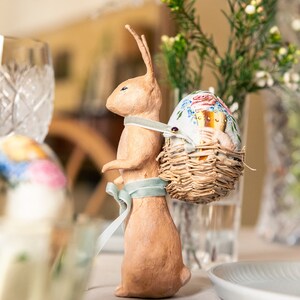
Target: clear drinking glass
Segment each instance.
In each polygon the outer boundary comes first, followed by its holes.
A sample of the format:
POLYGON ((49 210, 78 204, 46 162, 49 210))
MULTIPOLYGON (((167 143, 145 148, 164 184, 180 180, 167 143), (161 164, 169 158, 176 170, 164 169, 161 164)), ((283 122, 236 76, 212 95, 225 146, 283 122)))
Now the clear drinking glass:
POLYGON ((46 43, 32 39, 14 38, 0 36, 0 136, 4 136, 15 133, 25 135, 33 138, 40 142, 42 142, 47 134, 53 111, 54 85, 54 74, 49 47, 46 43))

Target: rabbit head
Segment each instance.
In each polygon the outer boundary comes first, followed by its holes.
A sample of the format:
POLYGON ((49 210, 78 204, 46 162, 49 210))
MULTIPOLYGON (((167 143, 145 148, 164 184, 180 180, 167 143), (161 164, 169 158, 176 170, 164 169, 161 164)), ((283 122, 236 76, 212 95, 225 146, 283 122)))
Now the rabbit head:
POLYGON ((150 53, 144 34, 140 37, 128 24, 124 27, 132 34, 136 41, 147 69, 147 71, 145 75, 129 79, 121 83, 112 93, 107 100, 106 107, 111 111, 121 116, 136 115, 152 118, 156 118, 158 117, 161 104, 161 92, 154 75, 153 67, 150 53))

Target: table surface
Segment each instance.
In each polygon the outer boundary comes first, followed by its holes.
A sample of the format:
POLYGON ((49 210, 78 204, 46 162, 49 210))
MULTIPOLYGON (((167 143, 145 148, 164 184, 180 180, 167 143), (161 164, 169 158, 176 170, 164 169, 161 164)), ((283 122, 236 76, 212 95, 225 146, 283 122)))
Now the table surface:
MULTIPOLYGON (((83 300, 98 300, 103 299, 107 300, 114 299, 121 299, 114 296, 114 290, 120 281, 120 272, 122 260, 122 253, 107 251, 102 253, 95 259, 91 276, 88 286, 88 289, 83 300)), ((285 260, 300 260, 300 246, 291 247, 279 244, 269 243, 259 238, 253 228, 242 228, 240 232, 239 241, 239 261, 285 260)), ((217 300, 219 299, 212 285, 205 272, 200 270, 192 273, 192 277, 188 284, 180 289, 180 290, 173 298, 177 299, 194 300, 217 300)))

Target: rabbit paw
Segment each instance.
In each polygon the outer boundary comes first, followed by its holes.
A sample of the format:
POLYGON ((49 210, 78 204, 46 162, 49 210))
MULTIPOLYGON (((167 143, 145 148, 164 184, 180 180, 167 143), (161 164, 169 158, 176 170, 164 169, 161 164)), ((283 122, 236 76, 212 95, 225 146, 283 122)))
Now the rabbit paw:
POLYGON ((114 181, 114 182, 116 185, 120 185, 124 183, 123 177, 121 176, 117 177, 114 181))
POLYGON ((106 173, 104 172, 111 170, 116 169, 114 165, 115 164, 115 160, 113 161, 111 161, 105 164, 102 168, 102 173, 106 173))

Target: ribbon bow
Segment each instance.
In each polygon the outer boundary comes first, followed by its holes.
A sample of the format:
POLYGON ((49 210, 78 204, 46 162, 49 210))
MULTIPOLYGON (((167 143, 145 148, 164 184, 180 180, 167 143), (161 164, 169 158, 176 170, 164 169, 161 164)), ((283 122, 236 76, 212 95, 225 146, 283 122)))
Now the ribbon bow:
POLYGON ((130 212, 131 211, 132 201, 133 198, 139 198, 161 196, 165 196, 166 194, 165 187, 167 182, 157 177, 158 178, 150 178, 127 183, 122 190, 119 191, 117 187, 114 183, 109 182, 106 187, 106 192, 110 195, 117 201, 120 206, 120 213, 119 217, 112 222, 99 237, 97 245, 97 253, 99 254, 102 249, 109 239, 113 234, 125 220, 130 212))

